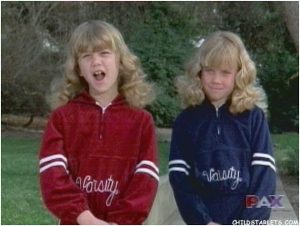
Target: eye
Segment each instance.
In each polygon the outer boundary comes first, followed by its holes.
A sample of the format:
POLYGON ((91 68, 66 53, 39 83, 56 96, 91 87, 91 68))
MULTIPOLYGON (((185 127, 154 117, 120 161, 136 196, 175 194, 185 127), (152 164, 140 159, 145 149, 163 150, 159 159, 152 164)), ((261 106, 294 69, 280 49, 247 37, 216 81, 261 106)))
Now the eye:
POLYGON ((82 53, 80 56, 80 58, 87 58, 91 56, 91 53, 85 52, 87 53, 82 53))
POLYGON ((102 51, 99 53, 102 55, 107 55, 111 54, 111 51, 106 49, 102 51))
POLYGON ((224 76, 228 76, 234 74, 234 71, 228 70, 223 70, 222 73, 224 76))
POLYGON ((213 69, 211 68, 204 68, 203 71, 207 73, 212 73, 213 71, 213 69))

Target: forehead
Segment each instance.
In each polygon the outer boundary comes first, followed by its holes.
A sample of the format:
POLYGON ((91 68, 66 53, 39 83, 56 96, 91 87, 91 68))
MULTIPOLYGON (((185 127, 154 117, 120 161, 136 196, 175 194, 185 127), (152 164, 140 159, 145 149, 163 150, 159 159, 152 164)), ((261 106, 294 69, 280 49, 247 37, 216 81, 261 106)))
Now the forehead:
POLYGON ((231 69, 229 70, 235 69, 237 70, 240 66, 240 64, 239 51, 237 47, 230 42, 226 40, 222 39, 217 39, 207 43, 208 44, 201 49, 200 58, 200 63, 202 67, 206 67, 222 69, 231 69))
POLYGON ((114 50, 111 42, 105 40, 98 38, 100 39, 96 39, 88 40, 88 39, 80 41, 76 47, 76 53, 80 54, 81 53, 89 51, 93 52, 96 51, 100 51, 106 49, 114 50))
POLYGON ((79 32, 77 33, 73 43, 74 52, 78 55, 79 54, 88 51, 97 51, 105 49, 109 49, 115 51, 116 47, 113 35, 111 33, 104 29, 100 27, 94 26, 88 26, 83 29, 79 32))
POLYGON ((205 58, 202 63, 201 63, 203 67, 208 67, 222 69, 238 69, 239 63, 238 57, 235 54, 229 53, 226 51, 220 51, 218 52, 213 52, 205 57, 205 58))
POLYGON ((92 45, 81 47, 83 48, 78 49, 77 53, 80 54, 87 52, 97 52, 105 50, 112 50, 110 46, 109 45, 97 44, 99 45, 95 44, 97 45, 92 45))
POLYGON ((225 64, 222 64, 218 65, 213 65, 202 67, 204 68, 208 68, 216 70, 225 71, 235 72, 239 70, 238 69, 235 65, 225 64))

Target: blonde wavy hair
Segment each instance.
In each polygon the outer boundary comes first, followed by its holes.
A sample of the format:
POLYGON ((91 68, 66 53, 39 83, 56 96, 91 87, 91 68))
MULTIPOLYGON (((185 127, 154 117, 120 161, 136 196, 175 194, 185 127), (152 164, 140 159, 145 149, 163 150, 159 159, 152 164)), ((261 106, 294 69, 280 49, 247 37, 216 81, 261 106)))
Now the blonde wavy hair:
POLYGON ((196 51, 195 54, 188 63, 185 70, 185 74, 176 78, 176 85, 184 107, 194 106, 202 103, 205 98, 205 94, 202 88, 200 77, 202 68, 208 67, 211 68, 219 68, 224 65, 233 68, 238 68, 238 72, 235 79, 235 86, 230 98, 231 98, 230 111, 234 114, 240 113, 251 109, 255 106, 260 107, 267 114, 267 104, 265 92, 258 83, 256 75, 256 68, 239 36, 231 32, 223 31, 219 31, 210 35, 206 39, 196 51))
POLYGON ((50 101, 51 108, 53 109, 65 104, 72 99, 82 91, 88 87, 86 82, 80 75, 78 61, 79 55, 89 49, 96 51, 106 49, 110 49, 118 55, 120 60, 120 64, 118 80, 118 90, 126 99, 129 105, 142 108, 151 103, 154 99, 153 85, 145 81, 146 76, 143 71, 138 57, 131 52, 127 46, 120 32, 115 27, 110 24, 100 20, 94 20, 92 21, 84 22, 77 27, 72 34, 68 45, 66 62, 64 66, 65 71, 63 83, 59 89, 52 97, 50 101))

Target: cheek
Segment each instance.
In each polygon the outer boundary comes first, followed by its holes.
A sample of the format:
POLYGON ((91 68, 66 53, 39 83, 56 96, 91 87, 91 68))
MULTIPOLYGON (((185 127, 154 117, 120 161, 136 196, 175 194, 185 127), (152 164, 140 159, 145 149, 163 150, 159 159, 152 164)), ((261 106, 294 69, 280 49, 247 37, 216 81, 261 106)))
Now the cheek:
POLYGON ((81 77, 82 75, 83 73, 84 75, 85 69, 84 64, 80 62, 79 62, 76 67, 76 70, 81 77))
POLYGON ((76 74, 82 77, 83 77, 83 73, 84 74, 82 69, 80 65, 78 63, 76 66, 75 64, 74 70, 76 74))
POLYGON ((117 60, 113 61, 112 61, 110 65, 112 66, 111 69, 113 70, 114 74, 118 75, 119 74, 120 66, 120 62, 117 60))
POLYGON ((227 86, 232 90, 233 90, 235 86, 235 77, 231 78, 229 81, 228 79, 227 86))
POLYGON ((208 77, 205 73, 201 73, 199 76, 200 80, 202 84, 206 84, 208 81, 208 77))
POLYGON ((203 79, 202 77, 201 82, 201 86, 203 90, 204 92, 205 90, 205 92, 209 90, 208 88, 209 84, 210 83, 206 80, 208 79, 203 79))
POLYGON ((209 87, 211 84, 212 86, 212 82, 210 77, 209 76, 207 77, 203 76, 201 80, 202 87, 205 89, 209 87))
POLYGON ((120 59, 121 58, 117 57, 116 58, 114 61, 115 66, 117 70, 119 70, 121 62, 120 63, 120 59))

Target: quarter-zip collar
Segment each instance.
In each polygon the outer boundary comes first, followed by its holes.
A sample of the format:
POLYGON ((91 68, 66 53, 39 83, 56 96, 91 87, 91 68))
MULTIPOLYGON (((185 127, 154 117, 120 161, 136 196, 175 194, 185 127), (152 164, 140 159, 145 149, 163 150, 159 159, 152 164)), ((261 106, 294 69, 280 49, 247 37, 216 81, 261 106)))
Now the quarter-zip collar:
POLYGON ((105 106, 101 106, 89 93, 86 89, 84 91, 71 101, 71 102, 76 103, 83 104, 91 106, 94 106, 99 112, 99 116, 98 114, 99 119, 98 128, 98 136, 101 143, 102 144, 103 144, 105 135, 106 135, 106 125, 107 117, 109 117, 109 112, 105 112, 108 110, 108 108, 110 112, 112 108, 116 109, 117 108, 121 108, 127 104, 125 99, 122 95, 118 95, 112 102, 105 106), (102 109, 101 110, 101 111, 98 110, 102 109))
POLYGON ((203 103, 204 107, 207 109, 208 109, 206 113, 210 116, 207 117, 213 117, 215 121, 216 133, 217 137, 219 137, 221 135, 222 131, 222 122, 223 114, 229 111, 230 101, 228 101, 221 105, 217 107, 210 102, 209 100, 205 99, 203 103))

